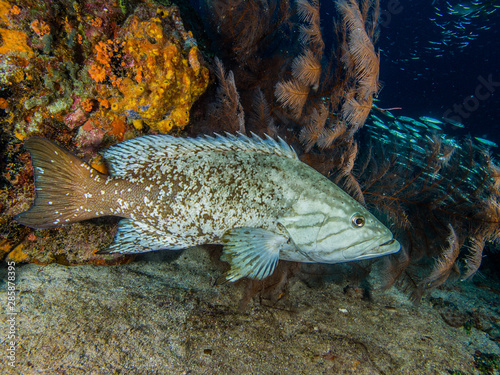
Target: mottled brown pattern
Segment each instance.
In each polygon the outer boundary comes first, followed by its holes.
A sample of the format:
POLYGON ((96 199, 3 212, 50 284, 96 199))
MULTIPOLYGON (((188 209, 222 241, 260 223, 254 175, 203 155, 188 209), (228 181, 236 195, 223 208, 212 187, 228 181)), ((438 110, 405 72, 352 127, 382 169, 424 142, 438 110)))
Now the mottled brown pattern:
POLYGON ((111 175, 106 177, 48 141, 40 138, 28 143, 37 175, 37 188, 39 192, 33 208, 19 216, 20 221, 36 227, 52 227, 93 217, 112 215, 122 217, 114 242, 106 252, 135 253, 164 249, 180 249, 201 244, 225 244, 223 259, 232 263, 227 278, 233 281, 245 276, 261 279, 272 273, 279 259, 307 262, 324 262, 331 263, 368 258, 399 250, 399 244, 392 240, 392 233, 362 206, 325 177, 299 160, 291 148, 282 141, 243 136, 209 137, 186 139, 160 135, 135 138, 112 147, 104 152, 111 175), (353 225, 352 217, 361 218, 363 225, 353 225))

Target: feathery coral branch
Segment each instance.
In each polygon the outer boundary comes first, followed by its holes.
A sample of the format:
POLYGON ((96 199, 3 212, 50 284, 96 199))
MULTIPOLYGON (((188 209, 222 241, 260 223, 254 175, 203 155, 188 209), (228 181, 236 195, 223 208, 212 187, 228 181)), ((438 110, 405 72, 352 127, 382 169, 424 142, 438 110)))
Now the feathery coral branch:
POLYGON ((482 255, 485 243, 483 238, 472 238, 471 243, 469 247, 469 253, 466 257, 466 269, 464 273, 461 277, 461 280, 466 280, 472 277, 476 273, 480 266, 482 261, 482 255))
POLYGON ((261 91, 259 87, 254 95, 252 105, 252 110, 249 116, 248 120, 248 124, 251 130, 257 133, 261 128, 263 133, 267 134, 273 137, 277 135, 277 129, 274 123, 274 119, 271 115, 269 106, 262 91, 261 91))
POLYGON ((459 254, 460 247, 459 243, 458 238, 453 227, 449 223, 450 234, 447 239, 449 246, 445 249, 443 253, 436 262, 432 271, 421 283, 421 285, 427 288, 433 288, 438 286, 442 284, 447 279, 451 272, 457 258, 459 254))
POLYGON ((212 123, 217 123, 219 127, 226 129, 226 131, 234 132, 238 131, 244 133, 245 131, 244 112, 239 99, 239 95, 237 91, 232 71, 226 74, 221 61, 217 58, 215 58, 216 68, 216 75, 219 81, 219 86, 217 89, 217 101, 210 106, 209 111, 209 115, 213 118, 212 123))
MULTIPOLYGON (((342 109, 344 118, 350 125, 354 126, 353 133, 360 128, 364 123, 371 108, 373 94, 377 93, 379 89, 378 74, 379 76, 379 57, 375 52, 373 44, 365 28, 365 20, 360 11, 358 4, 353 0, 343 0, 337 2, 337 8, 343 16, 347 34, 342 59, 347 71, 353 71, 356 82, 355 95, 346 98, 345 108, 342 109)), ((367 13, 368 6, 366 2, 363 4, 367 13)))
POLYGON ((300 133, 299 139, 305 146, 305 150, 306 152, 310 151, 312 147, 316 144, 325 129, 325 124, 328 117, 328 111, 325 105, 321 105, 318 109, 314 109, 312 114, 310 118, 310 122, 303 127, 300 133))
POLYGON ((383 273, 383 278, 381 288, 384 291, 389 289, 396 281, 402 274, 409 265, 411 260, 406 247, 402 246, 400 252, 390 257, 385 257, 384 260, 385 264, 384 265, 385 270, 383 273))
POLYGON ((318 139, 317 143, 319 147, 324 149, 330 147, 335 141, 337 139, 347 131, 347 125, 343 122, 339 122, 335 124, 334 129, 325 128, 318 139))
POLYGON ((275 95, 278 101, 282 103, 286 107, 290 109, 294 112, 297 117, 300 117, 304 106, 307 100, 309 92, 309 87, 296 80, 289 80, 291 81, 281 82, 277 83, 275 91, 275 95))
POLYGON ((301 25, 300 30, 300 41, 304 44, 309 44, 315 51, 321 57, 324 46, 323 38, 322 38, 320 26, 320 15, 319 2, 318 0, 314 0, 310 3, 306 0, 297 0, 297 12, 300 19, 309 25, 301 25))
POLYGON ((372 105, 372 97, 369 97, 368 100, 359 99, 351 98, 345 102, 343 106, 341 111, 343 117, 347 123, 351 125, 351 134, 354 134, 364 123, 371 109, 372 105))
POLYGON ((310 49, 307 49, 304 54, 297 57, 293 60, 292 65, 292 73, 294 77, 295 77, 305 85, 311 86, 315 89, 317 89, 321 75, 321 65, 320 61, 316 57, 310 49))
POLYGON ((309 1, 305 0, 297 0, 297 12, 299 17, 303 22, 312 23, 316 22, 320 19, 319 4, 319 0, 314 0, 310 3, 309 1))

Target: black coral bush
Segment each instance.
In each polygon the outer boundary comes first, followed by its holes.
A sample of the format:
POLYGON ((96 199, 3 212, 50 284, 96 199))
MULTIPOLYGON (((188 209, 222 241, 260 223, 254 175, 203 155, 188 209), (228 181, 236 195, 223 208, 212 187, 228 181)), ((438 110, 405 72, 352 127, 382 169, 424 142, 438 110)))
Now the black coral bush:
POLYGON ((384 287, 400 284, 416 302, 429 290, 437 287, 450 277, 471 278, 479 269, 485 247, 500 240, 500 170, 486 149, 470 140, 457 140, 437 130, 421 124, 419 132, 415 132, 416 125, 396 119, 386 111, 373 105, 373 99, 380 89, 379 77, 380 59, 375 46, 378 36, 379 1, 375 0, 340 0, 335 3, 337 12, 334 18, 335 37, 331 45, 325 45, 321 22, 321 7, 317 0, 299 0, 292 4, 286 1, 260 0, 238 1, 214 0, 207 7, 212 16, 210 23, 217 51, 229 73, 225 73, 220 63, 216 63, 217 99, 209 109, 208 121, 212 130, 243 131, 282 137, 297 151, 301 159, 331 179, 360 202, 366 205, 391 227, 402 246, 401 252, 385 260, 384 287), (383 127, 375 124, 384 121, 383 127))

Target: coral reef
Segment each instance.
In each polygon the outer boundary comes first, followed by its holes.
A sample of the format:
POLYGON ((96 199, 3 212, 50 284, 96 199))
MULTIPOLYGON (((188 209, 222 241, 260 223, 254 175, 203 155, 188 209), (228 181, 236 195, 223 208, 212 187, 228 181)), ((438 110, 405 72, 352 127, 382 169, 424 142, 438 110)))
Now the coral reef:
MULTIPOLYGON (((106 169, 97 151, 102 148, 123 140, 147 133, 181 132, 190 121, 190 108, 208 85, 208 70, 193 34, 185 29, 177 6, 161 6, 146 0, 126 5, 126 12, 115 2, 106 0, 38 2, 23 0, 13 4, 0 0, 0 112, 3 173, 0 186, 2 234, 4 254, 12 250, 11 259, 44 263, 55 261, 62 263, 77 264, 87 261, 108 264, 112 261, 94 253, 111 241, 111 225, 84 224, 78 229, 93 239, 88 245, 78 242, 79 254, 61 255, 64 248, 56 244, 66 229, 57 230, 34 236, 32 230, 18 227, 12 220, 13 215, 28 208, 34 194, 31 184, 32 173, 28 155, 23 153, 20 142, 33 135, 54 139, 104 173, 106 169)), ((69 242, 80 232, 72 230, 69 242)), ((121 263, 124 257, 108 256, 121 263)))
POLYGON ((88 72, 91 78, 96 82, 97 100, 104 111, 127 117, 138 130, 142 129, 142 120, 153 129, 166 134, 173 129, 181 130, 189 123, 189 112, 193 103, 205 89, 208 83, 208 71, 200 62, 201 55, 192 34, 184 30, 177 8, 138 8, 125 22, 114 38, 96 44, 88 72))
MULTIPOLYGON (((280 133, 294 143, 299 135, 308 152, 314 145, 339 149, 348 154, 352 151, 353 135, 362 126, 371 108, 373 96, 378 92, 379 58, 374 48, 377 37, 378 1, 341 1, 336 4, 339 12, 336 18, 337 36, 333 44, 328 45, 324 42, 320 22, 320 6, 318 1, 297 0, 296 11, 288 2, 264 1, 238 1, 234 2, 218 1, 207 5, 207 10, 212 16, 212 22, 207 25, 217 37, 214 38, 220 50, 225 51, 221 56, 226 67, 234 71, 235 81, 246 113, 250 114, 256 92, 260 91, 267 103, 277 103, 272 108, 272 115, 284 125, 280 133), (233 46, 229 51, 224 45, 233 46)), ((248 129, 258 133, 273 132, 263 123, 254 122, 255 126, 248 129)))
MULTIPOLYGON (((20 31, 27 38, 32 35, 29 43, 38 55, 25 61, 23 80, 10 71, 2 80, 14 85, 9 99, 21 106, 14 111, 12 122, 17 122, 15 131, 20 140, 31 134, 47 134, 48 122, 58 121, 72 132, 78 127, 77 146, 84 151, 91 151, 104 142, 108 144, 134 136, 135 129, 141 131, 145 124, 154 131, 167 133, 173 130, 182 130, 189 121, 189 112, 193 103, 205 89, 208 83, 208 71, 203 62, 192 34, 184 29, 177 8, 148 5, 140 5, 126 20, 116 7, 105 16, 95 8, 96 4, 89 2, 82 5, 75 3, 68 10, 62 22, 48 15, 46 20, 41 19, 42 12, 37 14, 38 18, 30 21, 31 14, 24 10, 28 5, 19 4, 20 10, 15 26, 28 22, 29 30, 20 31), (84 10, 87 16, 80 16, 84 10)), ((14 61, 12 70, 21 64, 14 61)))

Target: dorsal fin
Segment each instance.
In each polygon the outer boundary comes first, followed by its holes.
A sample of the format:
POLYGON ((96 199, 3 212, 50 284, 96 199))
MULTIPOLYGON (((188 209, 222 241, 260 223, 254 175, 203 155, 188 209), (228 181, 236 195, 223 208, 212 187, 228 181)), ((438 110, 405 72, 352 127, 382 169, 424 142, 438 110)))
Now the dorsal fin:
POLYGON ((218 134, 214 137, 205 135, 197 138, 183 138, 166 135, 151 135, 143 136, 122 142, 105 150, 102 154, 107 161, 110 174, 117 177, 125 177, 138 174, 148 166, 160 164, 167 159, 174 158, 188 153, 241 151, 271 154, 297 159, 295 151, 281 138, 276 141, 267 135, 265 140, 253 133, 251 138, 239 133, 235 135, 227 133, 225 137, 218 134))

